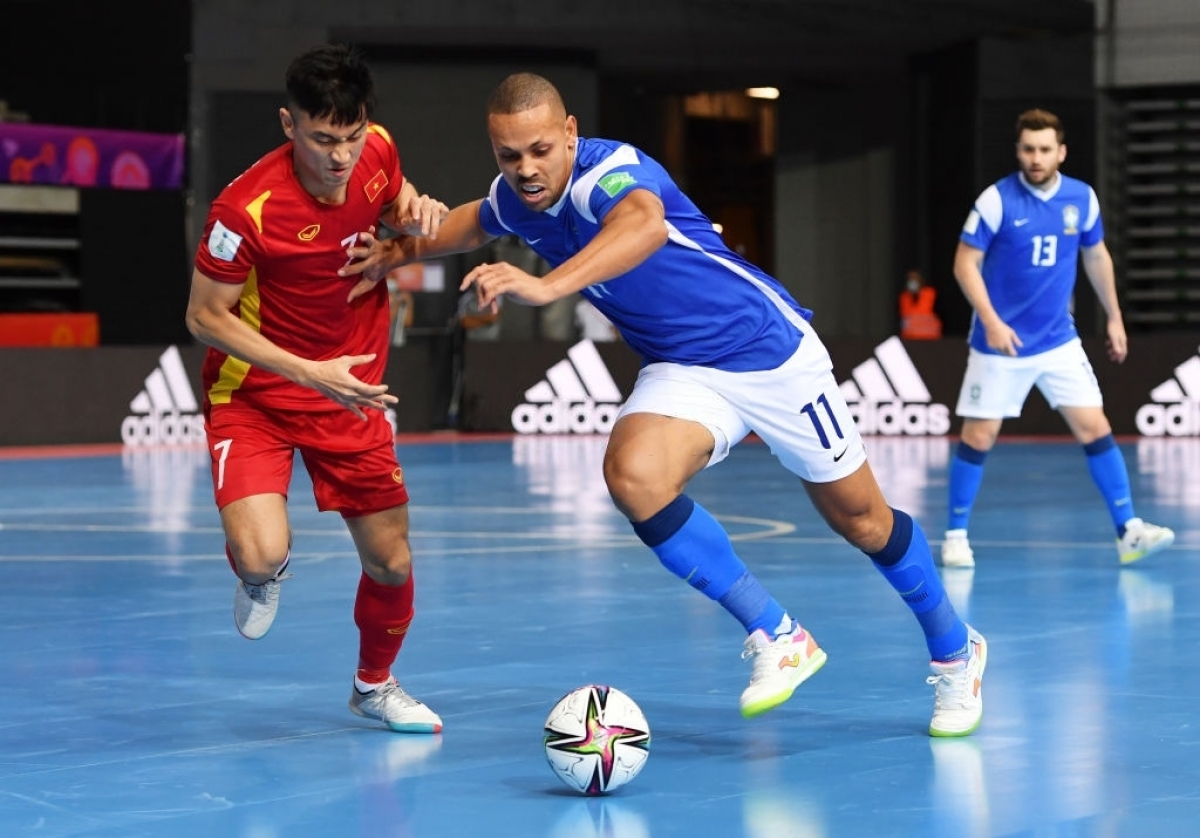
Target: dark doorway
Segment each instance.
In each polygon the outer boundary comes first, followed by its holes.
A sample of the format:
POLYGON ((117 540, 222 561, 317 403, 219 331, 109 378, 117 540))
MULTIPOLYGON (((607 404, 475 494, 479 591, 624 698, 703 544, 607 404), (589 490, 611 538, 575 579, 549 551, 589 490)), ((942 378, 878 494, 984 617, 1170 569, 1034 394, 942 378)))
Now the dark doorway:
POLYGON ((671 133, 684 147, 673 156, 683 161, 688 194, 718 226, 727 244, 746 259, 773 273, 774 169, 776 142, 775 102, 768 99, 754 98, 741 91, 722 91, 690 95, 682 98, 682 108, 674 110, 683 119, 683 130, 671 133))

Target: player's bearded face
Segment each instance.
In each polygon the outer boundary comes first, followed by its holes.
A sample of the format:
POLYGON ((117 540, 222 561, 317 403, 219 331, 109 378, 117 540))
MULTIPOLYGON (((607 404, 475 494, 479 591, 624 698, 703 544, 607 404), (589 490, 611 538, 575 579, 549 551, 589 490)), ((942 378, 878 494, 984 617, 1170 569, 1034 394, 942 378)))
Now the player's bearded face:
POLYGON ((548 104, 543 104, 514 114, 491 114, 488 118, 488 131, 499 168, 505 181, 530 209, 540 212, 554 206, 561 197, 569 181, 573 166, 577 134, 575 118, 548 104))
POLYGON ((1017 143, 1017 155, 1021 170, 1028 182, 1034 185, 1042 185, 1052 182, 1059 167, 1066 155, 1066 146, 1059 143, 1055 129, 1047 128, 1035 131, 1026 129, 1022 131, 1017 143))
POLYGON ((349 181, 353 169, 362 153, 367 137, 367 121, 365 117, 359 122, 349 125, 334 124, 328 117, 317 119, 300 110, 281 109, 281 119, 285 133, 293 142, 293 159, 295 172, 307 190, 318 197, 339 195, 349 181))

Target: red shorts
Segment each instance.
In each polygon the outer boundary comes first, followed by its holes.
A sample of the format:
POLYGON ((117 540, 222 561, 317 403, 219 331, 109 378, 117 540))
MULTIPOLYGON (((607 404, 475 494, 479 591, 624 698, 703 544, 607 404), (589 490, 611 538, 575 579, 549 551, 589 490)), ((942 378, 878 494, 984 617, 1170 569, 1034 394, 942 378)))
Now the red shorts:
POLYGON ((266 410, 252 405, 229 403, 207 408, 205 426, 211 462, 214 493, 218 510, 241 498, 266 493, 288 495, 295 451, 299 451, 312 482, 315 500, 320 511, 338 511, 345 517, 356 517, 407 504, 409 497, 396 455, 393 432, 384 414, 378 411, 368 411, 368 421, 364 422, 348 410, 313 412, 266 410))

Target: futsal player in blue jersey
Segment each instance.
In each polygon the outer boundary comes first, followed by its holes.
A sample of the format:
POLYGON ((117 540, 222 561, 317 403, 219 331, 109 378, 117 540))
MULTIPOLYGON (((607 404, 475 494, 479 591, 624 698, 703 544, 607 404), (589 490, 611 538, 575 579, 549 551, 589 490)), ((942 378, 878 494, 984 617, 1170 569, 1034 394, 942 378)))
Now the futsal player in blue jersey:
POLYGON ((1036 384, 1050 406, 1060 412, 1073 435, 1082 444, 1091 476, 1108 507, 1115 529, 1119 562, 1129 564, 1168 547, 1175 540, 1173 531, 1136 518, 1127 468, 1104 411, 1100 390, 1076 330, 1071 308, 1079 260, 1106 313, 1108 357, 1119 364, 1127 357, 1127 339, 1116 293, 1113 263, 1105 244, 1098 198, 1091 186, 1058 171, 1067 154, 1062 126, 1056 115, 1036 108, 1018 116, 1016 150, 1019 170, 983 190, 966 219, 954 259, 954 273, 974 311, 969 334, 969 357, 955 412, 963 419, 960 442, 950 467, 948 528, 941 548, 944 566, 973 567, 975 560, 967 536, 969 518, 982 480, 984 464, 1006 417, 1018 417, 1031 388, 1036 384))
POLYGON ((471 249, 510 232, 521 237, 554 268, 542 278, 505 263, 479 265, 464 277, 462 288, 474 286, 483 307, 505 296, 537 306, 580 292, 606 316, 645 363, 611 433, 602 469, 612 500, 667 569, 726 609, 746 630, 743 657, 752 660, 752 677, 740 700, 741 714, 751 718, 778 706, 826 662, 826 652, 745 566, 722 526, 684 490, 694 474, 721 461, 752 431, 764 440, 783 466, 800 477, 815 507, 834 530, 865 553, 913 611, 924 633, 930 655, 935 704, 929 731, 934 736, 963 736, 976 729, 982 716, 981 682, 987 653, 984 637, 961 621, 942 587, 925 535, 910 515, 888 506, 866 460, 864 446, 834 376, 829 354, 809 322, 811 315, 774 279, 727 247, 707 217, 686 197, 659 164, 629 144, 580 136, 555 87, 541 76, 521 72, 504 80, 488 100, 488 132, 500 171, 486 198, 457 207, 443 220, 435 239, 378 241, 365 234, 343 275, 361 274, 352 297, 407 261, 471 249))

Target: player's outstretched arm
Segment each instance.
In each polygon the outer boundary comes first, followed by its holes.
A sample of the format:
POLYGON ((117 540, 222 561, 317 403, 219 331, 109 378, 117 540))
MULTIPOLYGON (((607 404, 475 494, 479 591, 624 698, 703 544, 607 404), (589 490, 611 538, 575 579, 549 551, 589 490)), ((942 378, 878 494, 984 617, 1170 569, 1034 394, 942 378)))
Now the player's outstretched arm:
POLYGON ((396 200, 386 208, 380 219, 381 223, 397 233, 418 237, 437 238, 440 225, 449 212, 449 208, 442 202, 428 195, 418 193, 411 181, 405 180, 396 200))
POLYGON ((243 322, 233 312, 239 300, 244 285, 219 282, 194 269, 186 317, 187 328, 197 340, 257 367, 271 371, 296 383, 316 390, 366 420, 365 409, 384 409, 397 401, 397 397, 387 394, 387 385, 371 385, 355 377, 349 370, 374 359, 374 355, 346 356, 319 362, 302 358, 280 347, 243 322))
POLYGON ((534 277, 506 263, 480 265, 464 277, 461 288, 475 284, 480 307, 487 307, 502 294, 507 294, 526 304, 543 305, 581 290, 586 287, 624 274, 641 264, 666 243, 668 236, 663 206, 658 196, 646 189, 632 190, 615 205, 603 219, 600 232, 577 253, 543 277, 534 277))
POLYGON ((390 239, 380 239, 368 231, 360 232, 358 243, 346 249, 349 263, 339 270, 338 275, 344 277, 362 276, 349 293, 348 300, 352 300, 367 292, 391 271, 403 265, 430 258, 473 250, 485 244, 493 238, 483 230, 478 221, 478 213, 482 200, 477 200, 451 209, 437 226, 437 238, 403 235, 390 239))
POLYGON ((986 332, 988 346, 1007 355, 1016 356, 1018 347, 1023 345, 1017 333, 1004 322, 991 303, 982 274, 984 251, 959 241, 954 260, 954 274, 964 294, 976 312, 986 332))

